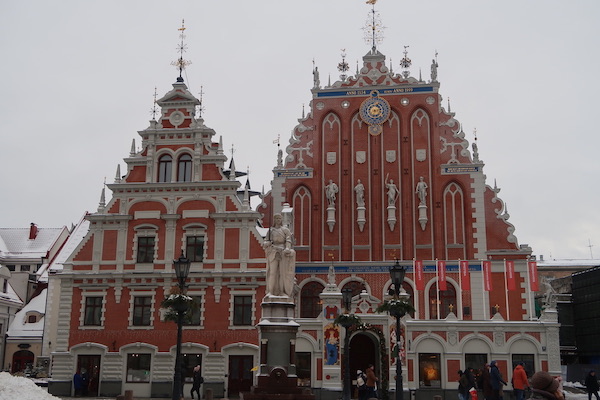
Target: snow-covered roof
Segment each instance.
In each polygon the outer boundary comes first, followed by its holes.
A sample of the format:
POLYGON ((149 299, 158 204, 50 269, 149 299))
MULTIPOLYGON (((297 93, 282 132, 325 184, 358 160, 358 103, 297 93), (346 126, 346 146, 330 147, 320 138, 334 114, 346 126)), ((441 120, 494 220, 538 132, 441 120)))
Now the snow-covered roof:
POLYGON ((19 307, 23 305, 23 302, 16 293, 11 285, 9 280, 7 287, 7 291, 8 292, 4 293, 0 291, 0 301, 8 302, 15 303, 11 305, 14 307, 19 307))
POLYGON ((63 227, 61 228, 37 228, 37 235, 35 239, 29 239, 30 228, 0 228, 0 257, 5 259, 16 258, 35 258, 39 259, 46 256, 48 251, 58 239, 62 232, 67 228, 63 227))
POLYGON ((42 337, 44 328, 44 318, 46 305, 47 289, 43 289, 39 295, 33 298, 20 310, 16 313, 12 322, 9 326, 7 332, 8 337, 42 337), (28 315, 31 315, 32 313, 38 316, 35 322, 28 322, 28 315))
POLYGON ((59 252, 50 265, 44 265, 40 270, 40 281, 47 282, 48 278, 48 271, 56 272, 58 271, 62 271, 64 262, 68 259, 79 244, 89 231, 89 221, 85 219, 85 214, 77 225, 73 229, 69 237, 59 252))
POLYGON ((600 266, 600 259, 554 259, 550 260, 537 260, 537 267, 579 267, 590 268, 596 266, 600 266))

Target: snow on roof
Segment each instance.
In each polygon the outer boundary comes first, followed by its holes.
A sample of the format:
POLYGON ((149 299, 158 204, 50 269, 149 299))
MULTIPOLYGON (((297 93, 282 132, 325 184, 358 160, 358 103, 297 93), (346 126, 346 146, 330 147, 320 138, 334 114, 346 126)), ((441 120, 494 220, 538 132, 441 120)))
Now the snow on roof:
POLYGON ((18 295, 17 295, 9 281, 7 285, 7 291, 8 292, 4 293, 0 291, 0 300, 16 303, 17 304, 13 305, 19 307, 23 305, 23 302, 18 295))
POLYGON ((40 269, 39 273, 41 282, 48 282, 48 271, 55 272, 62 271, 64 262, 68 259, 89 231, 89 221, 85 219, 85 214, 72 231, 69 237, 50 265, 45 264, 40 269))
POLYGON ((0 255, 6 258, 14 257, 17 258, 38 258, 45 257, 48 251, 66 228, 38 228, 36 239, 29 239, 30 228, 0 228, 0 255))
POLYGON ((46 305, 47 289, 43 289, 39 295, 33 298, 20 310, 16 314, 6 333, 8 337, 42 337, 44 328, 44 318, 46 305), (28 322, 28 316, 31 313, 40 316, 35 322, 28 322))
POLYGON ((551 260, 537 260, 537 267, 585 267, 590 268, 596 266, 600 266, 600 259, 555 259, 551 260))

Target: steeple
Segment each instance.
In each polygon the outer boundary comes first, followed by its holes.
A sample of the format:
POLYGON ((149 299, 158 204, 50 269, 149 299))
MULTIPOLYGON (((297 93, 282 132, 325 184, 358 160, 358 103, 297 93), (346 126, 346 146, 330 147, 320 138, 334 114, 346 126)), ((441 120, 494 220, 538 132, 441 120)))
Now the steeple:
POLYGON ((187 50, 187 46, 184 42, 185 37, 186 37, 184 33, 186 28, 185 29, 184 21, 182 18, 182 27, 177 29, 181 32, 179 36, 181 40, 179 45, 178 45, 177 49, 179 53, 179 58, 175 61, 170 64, 176 66, 179 71, 179 77, 177 78, 177 82, 184 82, 182 74, 186 67, 191 64, 191 61, 183 59, 183 53, 187 50))

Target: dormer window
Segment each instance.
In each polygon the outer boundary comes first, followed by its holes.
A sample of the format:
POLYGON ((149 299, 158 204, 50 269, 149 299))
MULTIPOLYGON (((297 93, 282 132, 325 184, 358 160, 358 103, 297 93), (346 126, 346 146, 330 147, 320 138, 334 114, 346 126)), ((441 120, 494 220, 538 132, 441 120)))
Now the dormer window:
POLYGON ((166 154, 159 157, 158 168, 158 182, 171 182, 172 166, 172 159, 171 155, 166 154))
POLYGON ((33 323, 37 322, 37 316, 35 315, 29 315, 28 318, 28 323, 33 323))
POLYGON ((180 156, 178 162, 178 182, 190 182, 192 175, 192 156, 186 153, 180 156))

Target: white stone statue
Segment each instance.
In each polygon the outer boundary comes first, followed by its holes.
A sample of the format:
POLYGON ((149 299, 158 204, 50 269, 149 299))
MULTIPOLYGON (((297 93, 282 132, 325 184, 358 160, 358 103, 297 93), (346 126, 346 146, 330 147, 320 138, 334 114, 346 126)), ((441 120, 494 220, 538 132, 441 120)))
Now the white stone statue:
POLYGON ((330 179, 329 184, 325 186, 326 197, 327 197, 329 207, 330 206, 335 206, 336 196, 339 190, 338 186, 330 179))
POLYGON ((365 203, 364 196, 364 185, 362 184, 360 179, 359 178, 357 184, 354 189, 354 190, 356 194, 356 200, 357 206, 362 207, 364 207, 365 203))
POLYGON ((295 252, 292 248, 292 236, 291 232, 287 227, 283 226, 283 218, 281 214, 274 214, 274 225, 269 229, 266 239, 263 243, 263 247, 265 250, 267 262, 267 272, 266 276, 267 284, 267 295, 292 297, 294 289, 295 267, 295 252))
POLYGON ((318 67, 315 67, 313 71, 314 88, 318 88, 320 87, 320 83, 318 67))
POLYGON ((385 182, 384 182, 387 189, 388 205, 389 206, 394 206, 399 193, 397 186, 395 185, 393 179, 390 179, 389 184, 388 181, 388 176, 386 176, 385 182))
POLYGON ((438 64, 436 60, 434 59, 432 60, 431 69, 431 81, 433 82, 437 82, 437 72, 438 64))
POLYGON ((427 190, 428 186, 424 180, 425 179, 421 176, 419 179, 419 181, 416 186, 416 190, 415 192, 417 195, 420 201, 420 205, 426 205, 427 190))

